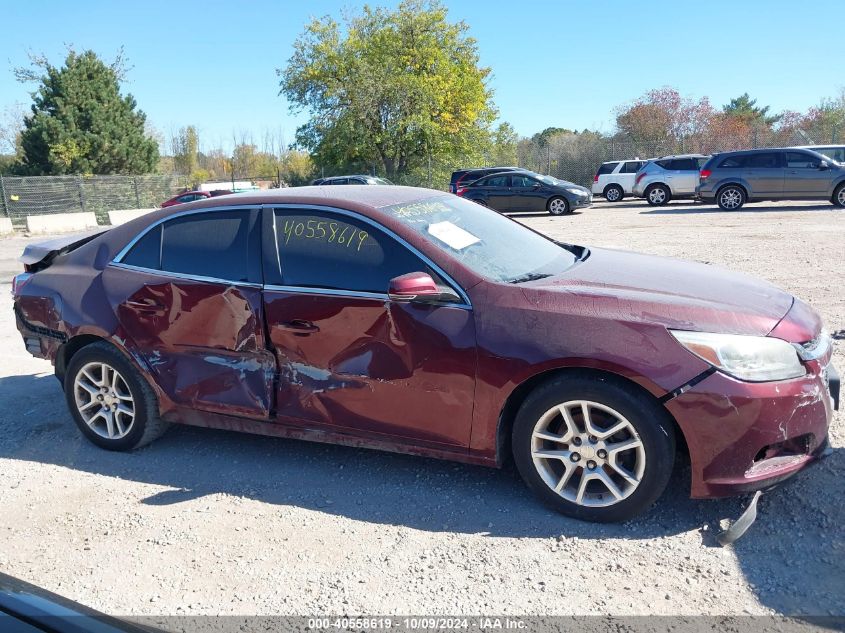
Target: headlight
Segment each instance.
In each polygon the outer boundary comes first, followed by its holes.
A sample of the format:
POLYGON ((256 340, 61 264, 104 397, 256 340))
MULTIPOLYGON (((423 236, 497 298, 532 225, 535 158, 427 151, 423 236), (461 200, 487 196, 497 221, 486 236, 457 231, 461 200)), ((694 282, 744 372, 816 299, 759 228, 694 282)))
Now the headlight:
POLYGON ((803 376, 806 372, 795 349, 790 343, 778 338, 670 330, 671 334, 687 349, 723 372, 741 380, 755 382, 782 380, 803 376))
POLYGON ((569 187, 565 190, 572 194, 581 197, 587 195, 587 192, 582 189, 569 187))

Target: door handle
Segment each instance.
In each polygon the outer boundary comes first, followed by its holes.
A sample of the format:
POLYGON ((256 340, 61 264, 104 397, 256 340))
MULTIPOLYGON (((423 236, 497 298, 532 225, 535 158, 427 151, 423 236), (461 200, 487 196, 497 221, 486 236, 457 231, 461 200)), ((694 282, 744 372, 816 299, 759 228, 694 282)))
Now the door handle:
POLYGON ((155 313, 165 310, 165 305, 150 301, 141 301, 127 300, 125 304, 134 310, 141 312, 155 313))
POLYGON ((290 321, 278 323, 277 326, 280 329, 293 332, 297 334, 307 334, 314 333, 319 331, 319 327, 310 321, 299 319, 295 319, 290 321))

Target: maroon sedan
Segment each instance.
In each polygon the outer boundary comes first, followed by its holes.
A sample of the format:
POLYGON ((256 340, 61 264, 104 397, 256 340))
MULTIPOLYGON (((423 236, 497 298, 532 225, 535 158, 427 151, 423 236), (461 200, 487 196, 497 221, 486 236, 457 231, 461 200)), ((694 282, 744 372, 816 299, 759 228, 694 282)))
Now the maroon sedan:
POLYGON ((224 190, 202 191, 197 190, 195 191, 187 191, 171 198, 161 203, 160 207, 165 208, 179 204, 196 201, 218 196, 231 194, 233 192, 229 190, 224 190))
POLYGON ((690 453, 693 497, 716 497, 760 489, 789 477, 826 453, 828 426, 839 394, 830 341, 817 314, 803 302, 765 282, 707 265, 555 242, 495 212, 455 196, 417 188, 352 186, 298 188, 209 199, 158 211, 96 235, 28 246, 22 257, 26 271, 14 280, 16 322, 30 353, 53 362, 75 422, 86 437, 107 450, 132 450, 157 438, 171 422, 378 448, 500 467, 511 455, 529 487, 554 508, 577 518, 599 521, 624 520, 648 508, 668 485, 677 449, 690 453))

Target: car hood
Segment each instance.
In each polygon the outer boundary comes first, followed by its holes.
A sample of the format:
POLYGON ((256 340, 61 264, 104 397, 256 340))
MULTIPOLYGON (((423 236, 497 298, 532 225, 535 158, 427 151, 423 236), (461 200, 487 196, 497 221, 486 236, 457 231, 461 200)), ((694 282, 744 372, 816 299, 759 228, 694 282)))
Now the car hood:
POLYGON ((593 247, 588 257, 563 274, 520 285, 525 298, 532 304, 543 309, 598 316, 623 321, 657 324, 674 329, 749 335, 766 335, 780 322, 793 304, 794 297, 765 281, 716 266, 682 260, 593 247))

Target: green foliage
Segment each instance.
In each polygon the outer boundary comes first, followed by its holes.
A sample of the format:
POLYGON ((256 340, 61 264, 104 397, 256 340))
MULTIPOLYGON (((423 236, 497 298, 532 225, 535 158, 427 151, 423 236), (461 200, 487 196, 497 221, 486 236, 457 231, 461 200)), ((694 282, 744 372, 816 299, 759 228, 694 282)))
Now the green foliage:
POLYGON ((174 168, 178 174, 191 175, 198 170, 199 138, 198 133, 195 126, 190 125, 179 129, 175 135, 171 140, 173 161, 174 168))
POLYGON ((569 134, 573 133, 572 131, 564 128, 556 127, 549 127, 533 135, 530 139, 540 147, 546 147, 554 136, 562 134, 569 134))
POLYGON ((730 103, 723 106, 722 110, 724 114, 734 117, 749 126, 762 126, 770 128, 781 119, 781 115, 776 115, 768 116, 770 106, 758 107, 756 99, 751 99, 747 92, 738 97, 731 99, 730 103))
POLYGON ((40 84, 33 96, 31 115, 25 119, 20 137, 21 155, 20 171, 34 175, 87 174, 144 174, 154 170, 159 157, 157 143, 146 135, 144 128, 145 114, 137 109, 132 95, 121 96, 120 92, 121 60, 109 67, 90 50, 79 54, 70 49, 62 67, 55 67, 43 58, 34 58, 32 63, 44 73, 39 77, 35 69, 18 69, 16 75, 23 81, 37 80, 40 84))
POLYGON ((435 0, 403 0, 394 11, 365 6, 361 15, 347 19, 343 29, 329 17, 313 20, 294 44, 294 52, 285 68, 279 70, 281 93, 289 100, 293 111, 308 110, 312 119, 297 131, 296 143, 310 151, 317 164, 343 167, 379 165, 378 171, 392 179, 426 168, 431 160, 440 161, 449 157, 480 156, 491 142, 490 126, 496 116, 487 82, 490 70, 480 67, 476 41, 467 35, 467 24, 447 22, 447 10, 435 0))

